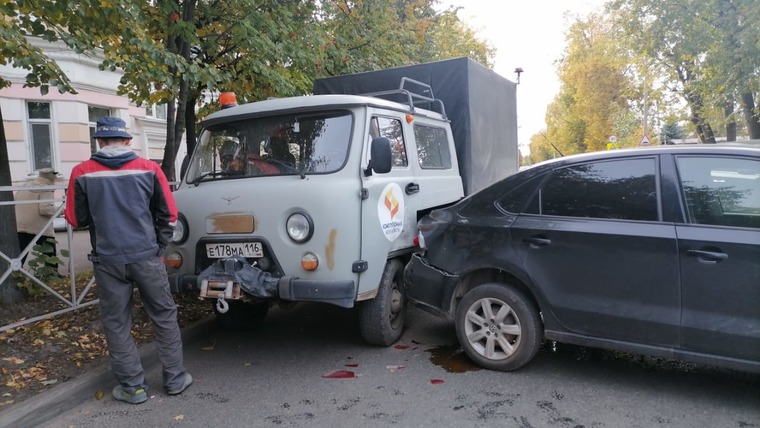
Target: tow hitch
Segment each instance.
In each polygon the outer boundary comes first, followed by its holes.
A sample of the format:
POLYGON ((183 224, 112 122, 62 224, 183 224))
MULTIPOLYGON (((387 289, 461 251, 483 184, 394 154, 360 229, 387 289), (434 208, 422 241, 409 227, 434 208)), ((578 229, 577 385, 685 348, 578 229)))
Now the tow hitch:
POLYGON ((278 283, 279 279, 249 263, 242 256, 224 259, 220 259, 203 271, 198 278, 200 285, 199 297, 206 299, 217 299, 216 308, 221 313, 225 313, 230 309, 227 300, 247 300, 246 293, 259 298, 272 298, 278 296, 278 283))

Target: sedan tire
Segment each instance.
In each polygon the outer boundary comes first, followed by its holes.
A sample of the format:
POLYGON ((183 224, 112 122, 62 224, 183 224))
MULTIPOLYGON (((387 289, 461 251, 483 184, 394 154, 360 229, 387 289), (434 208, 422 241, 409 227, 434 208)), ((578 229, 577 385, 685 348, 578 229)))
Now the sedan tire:
POLYGON ((469 357, 477 364, 485 368, 500 371, 513 371, 527 364, 536 355, 542 340, 542 327, 538 311, 530 300, 520 292, 504 284, 488 283, 476 287, 466 293, 458 306, 455 321, 456 332, 461 346, 469 357))

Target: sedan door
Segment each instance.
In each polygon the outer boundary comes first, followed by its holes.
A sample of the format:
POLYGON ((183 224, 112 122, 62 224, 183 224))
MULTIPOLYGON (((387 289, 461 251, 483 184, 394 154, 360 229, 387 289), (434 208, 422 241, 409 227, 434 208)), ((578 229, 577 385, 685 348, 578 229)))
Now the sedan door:
POLYGON ((683 304, 683 348, 690 351, 723 355, 760 362, 760 159, 734 157, 678 156, 676 162, 686 203, 688 223, 676 226, 680 252, 683 304))
POLYGON ((674 225, 661 222, 657 157, 650 156, 593 162, 556 169, 543 184, 526 210, 511 227, 513 242, 533 283, 549 303, 552 314, 561 327, 547 323, 547 329, 560 334, 590 335, 599 338, 664 346, 677 346, 680 323, 680 299, 678 257, 674 225))

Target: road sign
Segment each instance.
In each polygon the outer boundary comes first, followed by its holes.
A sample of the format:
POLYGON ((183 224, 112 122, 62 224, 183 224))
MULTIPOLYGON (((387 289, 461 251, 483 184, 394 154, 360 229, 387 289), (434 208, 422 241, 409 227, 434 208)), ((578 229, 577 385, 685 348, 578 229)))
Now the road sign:
POLYGON ((648 146, 652 144, 647 135, 645 134, 641 140, 640 142, 640 146, 648 146))

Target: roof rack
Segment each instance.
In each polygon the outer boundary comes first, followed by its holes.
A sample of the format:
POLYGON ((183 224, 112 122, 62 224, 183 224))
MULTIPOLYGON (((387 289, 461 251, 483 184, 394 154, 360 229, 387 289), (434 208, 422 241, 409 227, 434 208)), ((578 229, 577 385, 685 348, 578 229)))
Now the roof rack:
POLYGON ((362 95, 382 98, 408 105, 413 113, 416 106, 423 104, 427 105, 429 110, 436 111, 446 118, 445 108, 442 100, 435 98, 431 86, 407 77, 402 77, 400 84, 398 89, 362 94, 362 95), (406 87, 407 83, 417 85, 421 90, 417 93, 412 91, 406 87), (438 107, 437 111, 434 107, 438 107))

